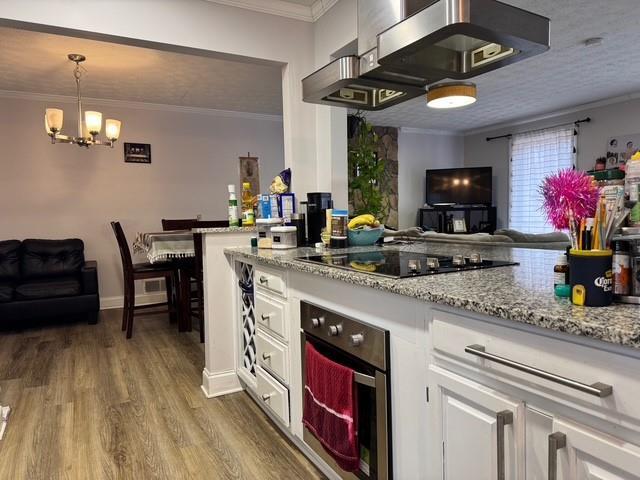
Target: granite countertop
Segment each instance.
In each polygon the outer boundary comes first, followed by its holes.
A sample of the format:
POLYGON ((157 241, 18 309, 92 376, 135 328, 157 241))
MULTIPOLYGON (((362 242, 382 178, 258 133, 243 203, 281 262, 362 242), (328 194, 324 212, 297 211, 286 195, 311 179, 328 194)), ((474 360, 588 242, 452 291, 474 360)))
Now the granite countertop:
POLYGON ((192 233, 202 233, 200 234, 209 233, 251 233, 256 231, 256 227, 253 226, 249 227, 223 227, 201 228, 196 228, 192 229, 192 233))
POLYGON ((249 247, 236 247, 225 249, 225 253, 253 260, 268 265, 304 272, 431 302, 553 330, 596 339, 615 344, 640 349, 640 306, 620 304, 599 308, 574 306, 569 300, 556 297, 553 292, 553 266, 561 252, 532 249, 425 242, 410 245, 377 247, 354 247, 342 250, 325 250, 327 255, 370 250, 378 248, 407 250, 438 255, 467 254, 478 251, 485 259, 515 261, 520 265, 401 279, 396 279, 304 262, 295 258, 310 253, 315 255, 315 248, 301 248, 289 250, 261 250, 249 247))

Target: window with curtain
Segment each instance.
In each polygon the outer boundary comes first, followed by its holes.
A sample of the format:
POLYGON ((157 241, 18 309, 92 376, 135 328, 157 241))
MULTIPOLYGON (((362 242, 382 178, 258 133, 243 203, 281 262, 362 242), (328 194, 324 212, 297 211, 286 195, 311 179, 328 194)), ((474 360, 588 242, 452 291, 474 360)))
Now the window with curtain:
POLYGON ((542 209, 542 197, 539 192, 539 187, 546 176, 559 170, 573 167, 575 163, 577 134, 577 128, 572 125, 517 134, 512 137, 511 144, 509 216, 509 228, 528 233, 547 233, 553 231, 553 227, 548 223, 542 209))

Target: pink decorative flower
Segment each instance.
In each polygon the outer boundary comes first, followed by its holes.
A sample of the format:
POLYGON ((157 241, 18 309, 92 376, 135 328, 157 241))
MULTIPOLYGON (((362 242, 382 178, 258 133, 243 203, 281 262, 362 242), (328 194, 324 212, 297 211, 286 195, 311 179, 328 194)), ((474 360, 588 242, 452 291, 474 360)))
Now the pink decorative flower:
POLYGON ((546 177, 539 189, 544 198, 543 208, 551 224, 558 230, 568 229, 570 216, 578 223, 584 218, 592 218, 595 214, 600 194, 600 190, 592 177, 581 171, 570 169, 565 169, 546 177))

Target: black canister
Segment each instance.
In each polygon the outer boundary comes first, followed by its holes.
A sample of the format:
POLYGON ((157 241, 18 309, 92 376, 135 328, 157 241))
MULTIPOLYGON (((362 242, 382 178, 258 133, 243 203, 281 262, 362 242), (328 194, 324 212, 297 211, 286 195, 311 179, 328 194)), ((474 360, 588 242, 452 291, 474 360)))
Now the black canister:
POLYGON ((332 208, 332 204, 331 193, 325 192, 311 192, 307 194, 307 240, 311 245, 321 241, 321 231, 326 225, 326 210, 332 208))
POLYGON ((612 250, 576 250, 572 249, 569 256, 571 295, 572 302, 576 305, 595 307, 609 306, 613 300, 612 250))

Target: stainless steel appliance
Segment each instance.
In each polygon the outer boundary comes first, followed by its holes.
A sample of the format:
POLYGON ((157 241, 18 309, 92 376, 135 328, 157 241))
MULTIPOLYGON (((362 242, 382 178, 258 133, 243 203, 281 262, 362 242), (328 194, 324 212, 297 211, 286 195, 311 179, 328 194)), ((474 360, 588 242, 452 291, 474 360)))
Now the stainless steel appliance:
POLYGON ((305 428, 303 434, 304 442, 329 464, 343 479, 354 480, 358 479, 385 480, 392 479, 390 390, 389 331, 344 316, 313 304, 302 301, 300 305, 301 320, 302 368, 302 385, 306 385, 305 370, 305 344, 308 340, 321 353, 333 361, 355 369, 355 380, 358 391, 358 434, 362 456, 360 472, 354 473, 343 471, 325 451, 321 444, 311 432, 305 428))
POLYGON ((353 271, 396 278, 405 278, 430 275, 517 265, 517 262, 484 259, 479 253, 473 253, 468 256, 458 254, 447 256, 397 250, 386 250, 384 246, 374 250, 340 253, 329 252, 322 255, 309 254, 297 258, 300 260, 353 271))
POLYGON ((549 19, 495 0, 358 0, 358 32, 357 51, 338 58, 302 80, 303 86, 303 100, 307 102, 343 106, 365 110, 380 110, 424 94, 426 86, 447 78, 459 80, 470 78, 544 52, 549 48, 549 19))

